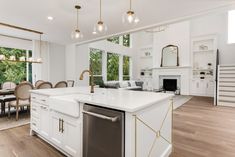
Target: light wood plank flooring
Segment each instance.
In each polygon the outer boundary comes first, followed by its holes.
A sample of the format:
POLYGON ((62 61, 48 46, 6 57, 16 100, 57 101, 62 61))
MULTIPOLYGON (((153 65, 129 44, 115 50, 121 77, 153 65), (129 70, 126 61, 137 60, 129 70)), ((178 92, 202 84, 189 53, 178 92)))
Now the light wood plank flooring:
POLYGON ((174 150, 171 157, 235 157, 235 108, 225 107, 215 107, 212 105, 213 101, 211 98, 199 97, 193 97, 190 101, 174 111, 173 130, 173 140, 174 150))
POLYGON ((36 136, 30 136, 29 133, 29 125, 24 125, 26 126, 19 127, 12 129, 1 131, 0 132, 0 157, 64 157, 64 155, 63 155, 56 150, 45 142, 36 136))
MULTIPOLYGON (((193 97, 190 101, 185 104, 174 111, 174 115, 173 138, 174 149, 171 157, 235 157, 235 108, 223 107, 212 107, 212 99, 208 98, 198 97, 193 97)), ((3 131, 0 131, 0 156, 3 157, 62 157, 64 156, 52 147, 40 139, 35 136, 29 136, 29 125, 25 126, 3 131)))

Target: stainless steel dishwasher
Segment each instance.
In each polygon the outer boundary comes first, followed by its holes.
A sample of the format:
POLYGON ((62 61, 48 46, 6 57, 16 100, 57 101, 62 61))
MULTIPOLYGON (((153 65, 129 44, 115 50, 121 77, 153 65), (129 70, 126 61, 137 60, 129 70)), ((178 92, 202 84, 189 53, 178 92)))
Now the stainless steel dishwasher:
POLYGON ((124 125, 125 121, 125 113, 121 111, 116 111, 116 110, 99 107, 87 104, 83 106, 83 157, 124 157, 125 151, 124 141, 125 139, 124 125))

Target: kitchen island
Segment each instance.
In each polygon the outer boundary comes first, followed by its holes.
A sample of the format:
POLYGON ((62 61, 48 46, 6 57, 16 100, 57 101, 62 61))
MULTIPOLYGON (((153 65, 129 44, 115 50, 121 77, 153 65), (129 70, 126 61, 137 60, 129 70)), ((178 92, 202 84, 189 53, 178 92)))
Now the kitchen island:
POLYGON ((108 89, 96 88, 94 93, 89 93, 89 87, 74 87, 72 88, 51 89, 33 90, 31 93, 31 135, 37 135, 55 147, 67 156, 82 157, 90 157, 94 156, 99 157, 156 157, 165 157, 169 156, 172 150, 172 108, 173 104, 172 99, 173 94, 134 91, 113 89, 108 89))

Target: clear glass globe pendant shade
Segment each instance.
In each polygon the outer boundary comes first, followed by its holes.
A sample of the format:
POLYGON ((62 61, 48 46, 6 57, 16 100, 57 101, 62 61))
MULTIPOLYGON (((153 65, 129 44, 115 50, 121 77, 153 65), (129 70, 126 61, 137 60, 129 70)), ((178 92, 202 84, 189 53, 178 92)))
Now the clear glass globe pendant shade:
POLYGON ((124 24, 129 24, 130 25, 137 24, 140 20, 139 19, 134 12, 135 11, 129 11, 125 13, 124 12, 122 19, 122 20, 124 24))
POLYGON ((94 32, 101 34, 106 32, 107 30, 107 25, 102 21, 98 21, 98 22, 94 27, 94 32))
POLYGON ((79 29, 77 29, 71 33, 71 38, 74 39, 79 39, 83 38, 83 35, 79 29))

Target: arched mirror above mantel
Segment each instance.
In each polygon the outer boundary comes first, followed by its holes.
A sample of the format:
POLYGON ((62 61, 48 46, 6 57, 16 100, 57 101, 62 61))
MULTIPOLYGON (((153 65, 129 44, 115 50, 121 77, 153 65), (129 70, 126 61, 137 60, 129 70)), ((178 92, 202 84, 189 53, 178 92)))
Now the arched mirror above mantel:
POLYGON ((161 62, 161 67, 172 67, 179 66, 179 57, 178 46, 172 45, 168 45, 164 47, 163 47, 162 51, 161 62))

